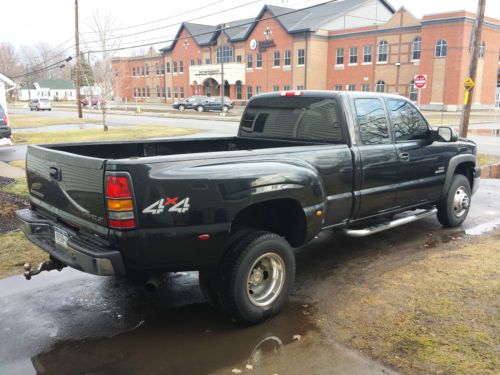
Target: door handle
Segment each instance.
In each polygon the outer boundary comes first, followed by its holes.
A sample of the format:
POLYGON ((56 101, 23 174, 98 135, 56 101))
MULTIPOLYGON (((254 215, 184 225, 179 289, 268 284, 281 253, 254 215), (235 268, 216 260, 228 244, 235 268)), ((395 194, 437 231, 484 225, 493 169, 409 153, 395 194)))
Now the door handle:
POLYGON ((410 160, 410 156, 409 153, 405 152, 404 153, 400 153, 399 155, 399 159, 402 161, 408 161, 410 160))

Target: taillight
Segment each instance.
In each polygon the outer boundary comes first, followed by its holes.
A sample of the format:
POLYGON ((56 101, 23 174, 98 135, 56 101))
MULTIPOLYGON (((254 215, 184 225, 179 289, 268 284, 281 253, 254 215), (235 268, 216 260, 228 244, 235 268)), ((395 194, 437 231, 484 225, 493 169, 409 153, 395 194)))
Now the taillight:
POLYGON ((303 95, 303 91, 282 91, 281 94, 281 96, 301 96, 303 95))
POLYGON ((4 112, 3 117, 3 122, 5 126, 9 126, 7 116, 4 112))
POLYGON ((109 222, 110 227, 121 229, 132 229, 136 227, 136 222, 134 212, 134 207, 131 190, 130 182, 128 176, 110 176, 106 176, 106 204, 109 222))

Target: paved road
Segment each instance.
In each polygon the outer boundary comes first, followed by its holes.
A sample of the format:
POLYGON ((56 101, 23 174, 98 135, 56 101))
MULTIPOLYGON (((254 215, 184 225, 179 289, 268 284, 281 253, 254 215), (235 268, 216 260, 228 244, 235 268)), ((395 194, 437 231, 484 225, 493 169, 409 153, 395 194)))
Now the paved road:
POLYGON ((213 310, 205 303, 198 287, 196 273, 180 273, 167 275, 159 292, 150 295, 140 287, 131 286, 111 278, 91 276, 70 269, 38 275, 28 282, 18 275, 0 281, 0 374, 30 374, 34 373, 61 374, 87 373, 100 374, 230 374, 233 368, 245 369, 246 363, 254 366, 254 374, 306 374, 394 374, 394 372, 339 345, 330 331, 317 325, 330 311, 322 306, 336 302, 325 286, 332 275, 353 272, 346 268, 351 260, 368 267, 386 253, 416 256, 430 235, 437 244, 462 236, 465 229, 473 233, 489 230, 500 223, 500 206, 495 198, 500 187, 500 180, 484 180, 473 202, 470 213, 464 228, 443 230, 434 217, 364 239, 346 238, 328 230, 297 252, 297 288, 283 314, 268 322, 254 327, 240 327, 213 310), (293 335, 302 336, 299 342, 293 342, 293 335))

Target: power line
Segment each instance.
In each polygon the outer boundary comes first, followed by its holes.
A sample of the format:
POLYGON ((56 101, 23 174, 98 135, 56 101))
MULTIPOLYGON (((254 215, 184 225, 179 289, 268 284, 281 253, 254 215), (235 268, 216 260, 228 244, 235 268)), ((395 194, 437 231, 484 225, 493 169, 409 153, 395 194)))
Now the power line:
MULTIPOLYGON (((193 18, 184 22, 190 22, 204 18, 216 15, 247 6, 261 1, 263 0, 254 0, 243 4, 229 8, 219 11, 193 18)), ((176 23, 171 24, 151 29, 137 32, 129 34, 113 36, 107 39, 109 40, 114 39, 118 39, 152 32, 179 25, 183 22, 176 22, 176 23)), ((99 40, 89 41, 88 43, 99 43, 99 40)))
MULTIPOLYGON (((190 35, 190 36, 171 39, 159 41, 153 43, 149 43, 137 45, 126 47, 119 47, 110 49, 98 50, 93 50, 87 51, 90 53, 99 53, 116 51, 142 47, 151 46, 156 44, 173 42, 181 40, 190 39, 194 38, 194 37, 212 34, 215 32, 213 31, 209 31, 190 35)), ((279 15, 264 17, 258 21, 263 21, 271 19, 274 19, 306 10, 332 3, 339 0, 330 0, 328 1, 313 5, 304 8, 296 9, 283 13, 279 15)), ((256 22, 255 18, 254 20, 233 26, 224 27, 224 30, 227 30, 235 28, 240 28, 243 26, 250 25, 256 22)), ((324 17, 322 15, 316 18, 324 17)))
POLYGON ((32 71, 16 76, 10 78, 15 79, 31 75, 40 73, 56 68, 60 68, 64 67, 64 62, 68 62, 72 60, 73 56, 69 56, 65 59, 64 59, 52 64, 39 69, 33 70, 32 71), (63 64, 62 66, 59 64, 63 64))

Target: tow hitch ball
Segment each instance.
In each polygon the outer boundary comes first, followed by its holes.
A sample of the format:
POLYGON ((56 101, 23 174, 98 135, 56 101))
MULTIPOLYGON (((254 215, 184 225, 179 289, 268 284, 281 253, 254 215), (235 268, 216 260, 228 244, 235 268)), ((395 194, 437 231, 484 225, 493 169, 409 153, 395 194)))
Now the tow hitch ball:
POLYGON ((39 264, 36 270, 32 270, 32 267, 30 263, 25 263, 24 266, 24 276, 26 280, 30 280, 32 276, 34 276, 42 272, 43 271, 50 271, 55 269, 59 271, 61 271, 66 265, 56 260, 51 258, 51 259, 43 262, 39 264))

